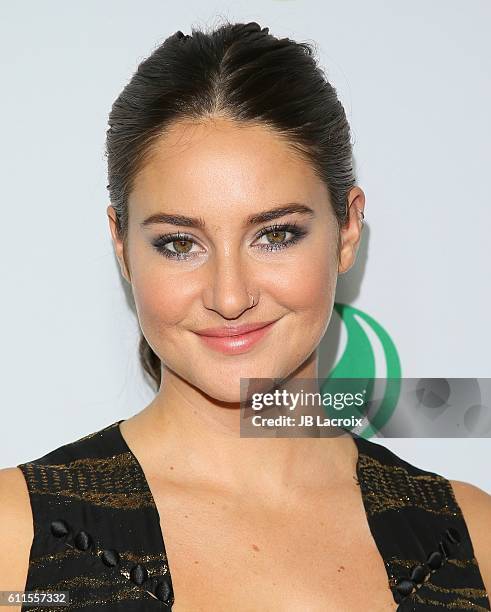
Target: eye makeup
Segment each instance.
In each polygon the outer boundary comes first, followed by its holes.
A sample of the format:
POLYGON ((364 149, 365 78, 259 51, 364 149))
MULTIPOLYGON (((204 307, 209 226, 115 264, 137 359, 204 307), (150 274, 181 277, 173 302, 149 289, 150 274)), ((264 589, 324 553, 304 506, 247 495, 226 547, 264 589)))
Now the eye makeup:
MULTIPOLYGON (((253 247, 265 251, 278 251, 292 246, 298 242, 309 233, 308 231, 294 222, 281 224, 276 223, 261 230, 254 240, 258 240, 264 236, 273 235, 280 236, 280 240, 282 234, 291 233, 292 237, 282 242, 271 242, 253 247)), ((185 233, 178 232, 162 234, 152 241, 152 245, 157 251, 161 255, 169 259, 178 260, 188 260, 198 256, 200 252, 180 252, 167 248, 170 243, 173 248, 178 243, 182 246, 186 243, 198 244, 193 237, 185 233)))

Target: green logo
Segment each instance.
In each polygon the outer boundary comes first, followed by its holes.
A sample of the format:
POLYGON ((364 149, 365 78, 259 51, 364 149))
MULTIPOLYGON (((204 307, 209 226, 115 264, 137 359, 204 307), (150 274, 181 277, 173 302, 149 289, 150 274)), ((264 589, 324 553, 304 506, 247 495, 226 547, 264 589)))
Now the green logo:
MULTIPOLYGON (((357 318, 361 318, 376 336, 382 346, 386 370, 386 387, 383 398, 374 415, 370 416, 369 424, 358 434, 363 437, 368 438, 374 435, 387 423, 394 411, 399 398, 401 385, 401 366, 397 350, 394 343, 388 333, 380 324, 367 314, 360 310, 345 304, 335 303, 334 308, 343 322, 347 332, 347 343, 344 351, 338 362, 331 371, 320 388, 321 393, 330 393, 334 385, 337 392, 353 393, 366 392, 366 402, 372 400, 374 383, 376 376, 376 356, 369 337, 357 318), (357 379, 353 384, 346 379, 357 379), (337 383, 338 379, 345 379, 337 383)), ((357 417, 365 417, 363 412, 351 406, 349 414, 357 417)), ((330 416, 335 417, 345 416, 329 407, 325 407, 330 416)))

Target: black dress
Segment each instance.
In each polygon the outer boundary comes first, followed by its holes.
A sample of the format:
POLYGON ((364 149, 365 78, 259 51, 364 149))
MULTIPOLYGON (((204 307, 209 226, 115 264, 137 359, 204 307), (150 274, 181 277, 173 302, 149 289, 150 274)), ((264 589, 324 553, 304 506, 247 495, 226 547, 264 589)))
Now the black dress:
MULTIPOLYGON (((118 421, 99 431, 56 449, 41 458, 19 465, 27 481, 34 522, 34 536, 30 553, 26 591, 69 591, 69 606, 23 606, 22 610, 34 612, 59 612, 63 610, 144 611, 171 610, 175 598, 157 509, 141 466, 122 437, 118 421)), ((357 476, 370 530, 386 567, 388 583, 400 612, 450 609, 480 611, 491 609, 465 521, 449 481, 440 475, 413 466, 383 446, 353 434, 358 449, 357 476)))

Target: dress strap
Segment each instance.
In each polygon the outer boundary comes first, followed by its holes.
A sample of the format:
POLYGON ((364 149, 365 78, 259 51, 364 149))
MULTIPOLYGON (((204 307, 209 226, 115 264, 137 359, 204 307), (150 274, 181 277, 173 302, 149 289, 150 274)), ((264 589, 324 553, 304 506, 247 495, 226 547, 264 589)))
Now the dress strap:
MULTIPOLYGON (((98 431, 57 449, 38 459, 18 465, 27 482, 34 522, 34 536, 30 553, 26 590, 57 591, 69 591, 70 604, 64 610, 84 608, 120 611, 121 602, 127 602, 134 611, 170 610, 174 599, 157 509, 140 466, 123 441, 118 421, 98 431)), ((45 606, 25 608, 31 612, 50 612, 50 608, 45 606)), ((59 612, 60 607, 53 607, 53 612, 59 612)))
POLYGON ((421 469, 404 460, 382 445, 353 434, 358 449, 357 476, 370 529, 385 564, 391 590, 401 612, 440 609, 489 611, 491 607, 480 572, 464 517, 456 499, 450 481, 439 474, 421 469))

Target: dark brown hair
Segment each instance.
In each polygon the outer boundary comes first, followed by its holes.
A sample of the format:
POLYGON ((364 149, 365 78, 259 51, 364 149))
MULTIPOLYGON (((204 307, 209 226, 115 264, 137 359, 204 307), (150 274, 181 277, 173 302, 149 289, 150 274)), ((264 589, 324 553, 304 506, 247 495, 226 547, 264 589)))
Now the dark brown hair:
MULTIPOLYGON (((126 245, 128 225, 128 199, 135 177, 144 164, 156 140, 174 122, 181 119, 200 119, 211 115, 227 117, 238 121, 268 126, 284 137, 291 147, 311 163, 316 173, 325 182, 339 228, 347 222, 347 194, 355 183, 350 128, 342 105, 323 71, 317 64, 311 44, 274 36, 255 22, 231 24, 227 22, 211 31, 192 28, 192 35, 184 35, 180 30, 169 37, 139 64, 135 73, 114 102, 109 117, 106 144, 106 154, 108 161, 108 188, 112 205, 116 213, 118 234, 126 245)), ((161 362, 141 333, 139 348, 141 365, 159 389, 161 381, 161 362)))

